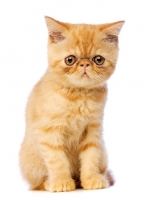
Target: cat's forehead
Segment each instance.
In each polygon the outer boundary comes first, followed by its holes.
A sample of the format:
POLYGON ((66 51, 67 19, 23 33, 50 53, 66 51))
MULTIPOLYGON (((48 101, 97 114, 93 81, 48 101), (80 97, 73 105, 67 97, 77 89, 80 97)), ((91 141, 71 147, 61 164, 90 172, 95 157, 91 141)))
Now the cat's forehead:
POLYGON ((81 24, 76 24, 78 25, 73 25, 70 30, 69 32, 71 37, 74 41, 78 43, 79 42, 84 43, 93 42, 94 40, 95 38, 96 40, 96 36, 98 29, 97 31, 97 26, 93 25, 81 24))
POLYGON ((72 26, 72 27, 69 33, 69 43, 70 49, 74 49, 77 53, 84 57, 89 57, 89 55, 93 54, 93 52, 97 50, 99 42, 98 40, 99 40, 97 36, 97 31, 98 31, 96 26, 95 25, 91 25, 81 24, 80 25, 76 25, 72 26))

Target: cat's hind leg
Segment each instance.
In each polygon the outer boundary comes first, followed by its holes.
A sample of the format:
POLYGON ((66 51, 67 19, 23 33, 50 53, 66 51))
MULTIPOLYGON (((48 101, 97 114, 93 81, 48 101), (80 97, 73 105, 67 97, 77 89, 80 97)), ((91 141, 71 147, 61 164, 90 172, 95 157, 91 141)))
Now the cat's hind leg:
POLYGON ((25 138, 22 144, 19 155, 20 157, 19 162, 20 160, 20 166, 22 174, 24 178, 30 185, 30 189, 34 190, 37 189, 44 190, 44 187, 42 187, 42 184, 45 179, 46 179, 47 175, 47 170, 38 150, 34 144, 32 143, 31 145, 30 139, 29 139, 25 137, 25 138))

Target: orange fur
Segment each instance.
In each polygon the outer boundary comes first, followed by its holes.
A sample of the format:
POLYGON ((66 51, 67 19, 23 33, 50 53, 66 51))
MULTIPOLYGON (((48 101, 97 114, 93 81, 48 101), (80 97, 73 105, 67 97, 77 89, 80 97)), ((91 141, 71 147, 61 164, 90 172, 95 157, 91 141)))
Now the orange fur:
POLYGON ((70 191, 80 186, 86 189, 94 189, 103 188, 113 184, 113 179, 107 168, 107 156, 102 136, 102 128, 103 112, 106 101, 107 91, 106 82, 114 71, 118 54, 118 35, 124 22, 122 21, 109 24, 100 25, 70 24, 59 22, 46 16, 46 23, 49 31, 48 46, 48 69, 42 78, 37 84, 30 95, 27 106, 26 115, 26 133, 20 151, 20 165, 23 176, 30 184, 31 189, 39 189, 51 191, 70 191), (64 62, 66 58, 71 55, 75 57, 75 63, 70 66, 64 62), (94 57, 98 63, 100 57, 95 58, 95 56, 102 56, 105 60, 101 65, 95 64, 94 57))

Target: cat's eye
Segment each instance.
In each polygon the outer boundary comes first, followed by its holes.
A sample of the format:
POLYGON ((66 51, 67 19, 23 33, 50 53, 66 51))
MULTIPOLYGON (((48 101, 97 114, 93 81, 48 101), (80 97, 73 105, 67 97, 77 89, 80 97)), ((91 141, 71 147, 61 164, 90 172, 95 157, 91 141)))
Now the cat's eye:
POLYGON ((105 59, 105 58, 99 55, 96 55, 98 56, 93 57, 92 61, 95 62, 96 65, 102 65, 104 63, 105 59))
POLYGON ((77 58, 75 56, 71 55, 65 58, 65 63, 70 66, 72 65, 76 62, 77 58))

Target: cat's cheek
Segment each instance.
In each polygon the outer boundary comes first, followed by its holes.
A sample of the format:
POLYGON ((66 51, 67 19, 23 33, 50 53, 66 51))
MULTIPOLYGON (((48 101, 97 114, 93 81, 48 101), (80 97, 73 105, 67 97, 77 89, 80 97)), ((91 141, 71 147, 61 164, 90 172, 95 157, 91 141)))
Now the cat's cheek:
POLYGON ((72 67, 66 67, 65 69, 64 67, 64 72, 67 73, 69 73, 71 68, 72 67))
POLYGON ((72 74, 77 71, 77 67, 73 65, 74 66, 67 66, 63 69, 64 73, 71 74, 72 74))

